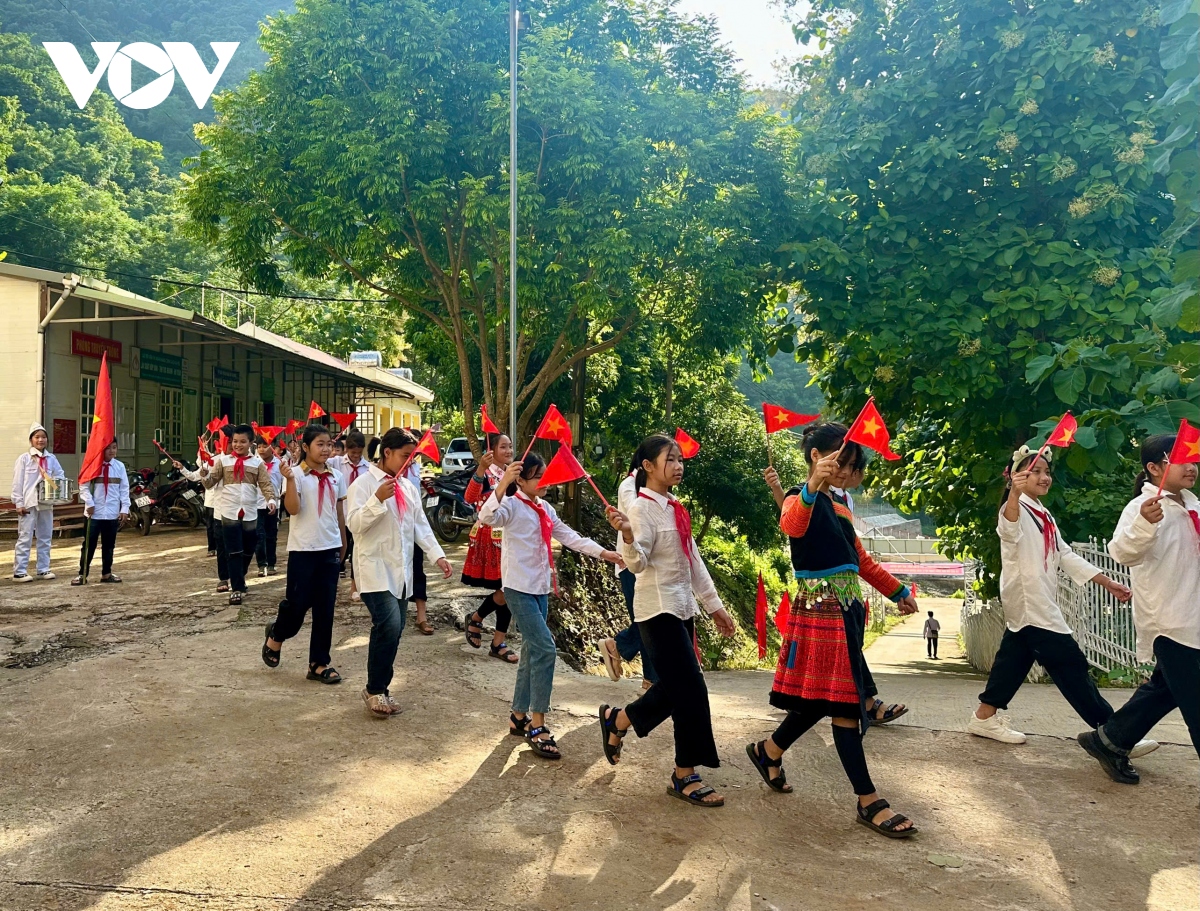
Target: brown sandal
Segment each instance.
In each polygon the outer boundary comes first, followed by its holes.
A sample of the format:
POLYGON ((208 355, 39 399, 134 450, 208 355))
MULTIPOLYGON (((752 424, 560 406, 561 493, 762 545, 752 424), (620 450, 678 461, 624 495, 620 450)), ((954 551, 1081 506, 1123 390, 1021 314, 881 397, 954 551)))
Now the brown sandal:
POLYGON ((435 634, 436 628, 426 619, 416 621, 415 628, 422 634, 427 636, 435 634))

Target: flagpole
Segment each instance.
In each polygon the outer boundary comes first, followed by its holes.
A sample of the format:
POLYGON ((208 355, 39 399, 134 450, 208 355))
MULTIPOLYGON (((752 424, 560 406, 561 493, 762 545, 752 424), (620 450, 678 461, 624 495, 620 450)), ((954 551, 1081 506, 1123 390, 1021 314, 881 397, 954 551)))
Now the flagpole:
POLYGON ((1169 454, 1165 461, 1165 466, 1162 477, 1156 493, 1156 497, 1161 497, 1165 482, 1166 475, 1171 465, 1169 454))
POLYGON ((517 168, 517 82, 519 13, 517 7, 517 0, 509 0, 509 52, 510 74, 509 84, 510 104, 509 170, 510 174, 510 201, 509 224, 510 233, 509 266, 510 277, 509 322, 509 370, 510 402, 509 434, 516 441, 517 427, 517 309, 517 209, 518 191, 517 168))
POLYGON ((612 509, 611 505, 595 483, 591 475, 585 473, 585 477, 589 483, 605 505, 606 509, 612 509))

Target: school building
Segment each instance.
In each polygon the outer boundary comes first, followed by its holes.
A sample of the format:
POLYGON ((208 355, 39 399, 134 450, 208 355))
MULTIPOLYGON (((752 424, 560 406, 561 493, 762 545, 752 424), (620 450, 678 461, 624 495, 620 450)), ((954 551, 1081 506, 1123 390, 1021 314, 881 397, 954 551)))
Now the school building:
POLYGON ((227 414, 232 421, 276 425, 307 416, 310 401, 315 400, 328 412, 356 412, 355 426, 370 436, 396 426, 421 427, 421 408, 433 401, 433 393, 400 372, 373 366, 352 368, 345 361, 247 323, 233 328, 187 309, 160 303, 98 280, 0 262, 0 338, 6 355, 0 393, 0 498, 11 495, 11 466, 28 445, 28 428, 33 421, 43 424, 68 477, 77 477, 91 424, 101 355, 108 352, 120 459, 132 470, 156 464, 160 457, 155 440, 174 455, 195 459, 197 437, 211 417, 227 414))

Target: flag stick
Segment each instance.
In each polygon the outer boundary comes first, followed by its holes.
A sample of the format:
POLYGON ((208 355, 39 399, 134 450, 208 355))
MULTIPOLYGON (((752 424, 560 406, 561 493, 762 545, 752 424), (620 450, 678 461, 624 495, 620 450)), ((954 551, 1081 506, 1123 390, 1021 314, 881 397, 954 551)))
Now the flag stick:
POLYGON ((1156 493, 1156 497, 1161 496, 1165 482, 1165 477, 1171 465, 1169 455, 1168 455, 1162 477, 1156 493))
POLYGON ((766 445, 768 457, 768 463, 769 467, 773 467, 773 455, 770 443, 771 435, 768 428, 766 431, 766 445))
POLYGON ((595 483, 591 475, 585 473, 585 477, 589 483, 605 505, 606 509, 612 508, 610 503, 606 499, 603 494, 595 483))
POLYGON ((83 545, 83 560, 85 561, 84 570, 82 574, 85 584, 90 573, 90 559, 88 559, 88 546, 90 535, 90 524, 91 516, 85 514, 85 537, 83 545))
POLYGON ((524 461, 532 447, 536 441, 536 435, 530 442, 527 448, 522 456, 520 461, 524 461))
POLYGON ((172 455, 156 440, 152 440, 156 448, 158 448, 161 453, 169 459, 173 461, 176 461, 172 455))

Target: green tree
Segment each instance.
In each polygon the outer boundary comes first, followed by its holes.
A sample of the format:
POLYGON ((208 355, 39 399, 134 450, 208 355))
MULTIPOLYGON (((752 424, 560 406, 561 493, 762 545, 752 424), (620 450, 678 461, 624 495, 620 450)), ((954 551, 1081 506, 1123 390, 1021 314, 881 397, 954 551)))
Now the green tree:
POLYGON ((790 235, 792 129, 763 106, 746 108, 741 82, 709 23, 684 20, 666 3, 543 0, 529 7, 532 25, 522 36, 520 147, 520 331, 515 351, 509 351, 507 325, 507 3, 473 0, 451 5, 377 0, 305 0, 294 14, 269 21, 261 40, 270 62, 241 87, 217 99, 218 120, 197 132, 207 147, 189 173, 183 199, 200 236, 218 247, 244 280, 263 290, 276 290, 285 266, 304 276, 358 282, 442 337, 453 352, 464 418, 473 429, 479 397, 501 421, 507 412, 509 362, 514 361, 522 433, 539 413, 549 390, 586 358, 614 349, 641 323, 668 322, 681 345, 724 355, 758 334, 773 287, 772 258, 780 240, 790 235))
MULTIPOLYGON (((1071 506, 1067 535, 1109 534, 1131 473, 1129 438, 1198 411, 1193 401, 1197 359, 1162 296, 1170 289, 1172 258, 1163 237, 1172 211, 1165 178, 1150 166, 1156 147, 1164 141, 1164 117, 1156 107, 1165 90, 1156 8, 1108 0, 1092 0, 1083 12, 1073 0, 913 0, 843 3, 818 0, 796 33, 801 41, 816 40, 829 51, 800 63, 803 177, 808 188, 805 229, 790 247, 803 292, 794 327, 830 401, 847 417, 872 393, 886 418, 902 426, 898 445, 906 457, 881 477, 892 502, 935 515, 949 551, 979 555, 993 571, 998 565, 994 518, 1008 453, 1071 408, 1085 426, 1066 458, 1065 487, 1095 485, 1105 493, 1071 506)), ((1059 485, 1052 505, 1067 513, 1059 485)))

